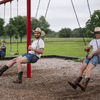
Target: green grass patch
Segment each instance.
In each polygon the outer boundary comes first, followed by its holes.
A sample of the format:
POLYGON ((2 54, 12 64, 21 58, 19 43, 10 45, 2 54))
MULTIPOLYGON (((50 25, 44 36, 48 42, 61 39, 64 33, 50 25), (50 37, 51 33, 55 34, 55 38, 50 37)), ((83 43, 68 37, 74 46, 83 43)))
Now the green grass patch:
MULTIPOLYGON (((74 57, 85 58, 86 54, 87 54, 84 50, 84 46, 85 46, 82 38, 70 38, 72 39, 68 38, 48 38, 49 42, 45 42, 45 47, 43 56, 44 55, 56 55, 67 56, 74 57)), ((6 57, 18 56, 23 54, 26 53, 27 49, 26 48, 27 46, 26 39, 22 40, 25 42, 21 43, 18 43, 18 47, 19 55, 12 55, 8 52, 11 52, 16 53, 17 51, 17 43, 12 43, 11 46, 9 42, 8 42, 6 46, 7 48, 6 57), (11 47, 11 51, 10 49, 11 47)), ((87 46, 88 44, 89 43, 91 39, 87 38, 85 39, 86 41, 87 46)), ((10 40, 6 40, 8 41, 10 40)), ((14 41, 13 39, 12 41, 14 41)))
MULTIPOLYGON (((53 42, 83 42, 83 38, 45 38, 44 41, 53 42)), ((87 42, 89 42, 93 39, 91 38, 85 38, 86 43, 87 42)))
POLYGON ((10 43, 7 43, 6 46, 6 57, 10 57, 22 55, 22 54, 26 53, 27 49, 26 50, 27 44, 25 43, 18 43, 18 49, 19 55, 11 55, 10 52, 16 53, 17 51, 17 43, 12 43, 10 46, 10 43))
POLYGON ((84 51, 84 43, 80 42, 47 42, 49 43, 45 43, 45 48, 43 56, 44 55, 60 55, 64 56, 77 57, 85 57, 87 53, 84 51))

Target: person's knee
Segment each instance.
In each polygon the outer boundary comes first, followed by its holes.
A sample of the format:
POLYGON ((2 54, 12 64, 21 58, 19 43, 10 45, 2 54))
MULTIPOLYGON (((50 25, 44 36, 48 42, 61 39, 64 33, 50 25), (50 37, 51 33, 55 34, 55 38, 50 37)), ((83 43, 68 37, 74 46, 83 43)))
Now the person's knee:
POLYGON ((94 66, 93 64, 91 65, 89 64, 86 69, 87 72, 90 72, 94 66), (93 67, 92 68, 92 66, 93 66, 93 67))
POLYGON ((16 62, 16 58, 15 58, 11 61, 16 62))
POLYGON ((80 71, 84 71, 85 69, 86 68, 82 67, 81 66, 80 71))
POLYGON ((87 64, 86 62, 82 62, 84 63, 82 64, 84 67, 88 65, 87 64))
POLYGON ((87 65, 86 71, 90 71, 90 67, 88 66, 87 65))
POLYGON ((80 69, 82 71, 84 71, 86 69, 87 65, 86 63, 83 63, 80 69))
POLYGON ((16 61, 17 64, 20 64, 21 62, 18 58, 16 61))

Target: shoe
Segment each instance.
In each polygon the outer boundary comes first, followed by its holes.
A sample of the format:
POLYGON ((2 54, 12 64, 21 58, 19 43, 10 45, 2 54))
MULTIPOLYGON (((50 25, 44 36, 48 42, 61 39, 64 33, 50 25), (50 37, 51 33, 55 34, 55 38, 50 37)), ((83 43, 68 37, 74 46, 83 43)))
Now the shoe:
POLYGON ((3 73, 0 71, 0 75, 1 77, 3 73))
POLYGON ((76 85, 80 87, 82 91, 85 91, 86 90, 86 86, 85 86, 82 84, 76 83, 78 84, 76 85))
POLYGON ((22 84, 22 80, 19 80, 18 78, 14 81, 13 82, 13 83, 17 83, 22 84))
POLYGON ((75 90, 77 87, 77 86, 76 82, 73 83, 68 81, 69 85, 71 85, 75 90))
POLYGON ((4 65, 0 70, 0 77, 9 67, 7 65, 4 65))

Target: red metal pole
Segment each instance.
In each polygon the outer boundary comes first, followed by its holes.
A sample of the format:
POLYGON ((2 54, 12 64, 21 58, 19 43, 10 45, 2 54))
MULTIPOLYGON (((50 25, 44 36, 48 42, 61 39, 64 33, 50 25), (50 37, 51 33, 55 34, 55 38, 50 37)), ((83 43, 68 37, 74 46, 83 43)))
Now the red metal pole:
MULTIPOLYGON (((31 0, 27 0, 27 51, 28 53, 28 48, 31 43, 31 0)), ((31 64, 29 63, 27 63, 27 77, 30 78, 31 76, 31 64)))
POLYGON ((14 0, 2 0, 1 2, 0 0, 0 5, 2 4, 6 4, 5 3, 13 1, 14 0))

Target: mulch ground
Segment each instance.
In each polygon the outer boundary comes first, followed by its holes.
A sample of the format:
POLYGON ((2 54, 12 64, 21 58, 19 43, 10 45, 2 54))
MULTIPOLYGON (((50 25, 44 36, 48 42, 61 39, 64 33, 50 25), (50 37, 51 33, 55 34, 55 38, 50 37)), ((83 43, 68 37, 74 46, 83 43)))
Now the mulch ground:
MULTIPOLYGON (((37 62, 35 64, 31 64, 31 78, 27 78, 27 69, 26 64, 23 64, 23 80, 22 84, 17 84, 12 82, 18 77, 16 76, 18 76, 16 64, 5 72, 1 77, 0 75, 0 100, 100 100, 100 65, 98 64, 91 72, 91 79, 85 92, 81 91, 82 90, 78 87, 75 91, 70 85, 69 87, 68 81, 74 81, 76 77, 80 67, 83 64, 80 62, 75 62, 71 60, 66 60, 54 58, 48 58, 44 59, 41 59, 37 62)), ((0 61, 0 68, 4 65, 8 63, 10 61, 0 61)), ((85 73, 85 71, 83 76, 84 78, 85 73)))

